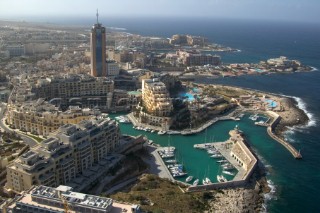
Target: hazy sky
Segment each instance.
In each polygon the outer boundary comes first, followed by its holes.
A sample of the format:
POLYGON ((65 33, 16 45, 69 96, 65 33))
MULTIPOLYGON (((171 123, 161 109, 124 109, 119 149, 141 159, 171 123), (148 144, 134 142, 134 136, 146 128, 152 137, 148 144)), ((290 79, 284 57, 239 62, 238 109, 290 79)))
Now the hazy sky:
POLYGON ((70 15, 71 16, 94 16, 97 8, 99 8, 99 12, 101 16, 130 16, 134 17, 141 16, 172 16, 213 17, 229 18, 244 19, 260 19, 283 20, 305 21, 312 22, 320 22, 320 0, 114 0, 24 0, 0 0, 0 19, 11 19, 14 17, 18 19, 24 18, 26 19, 30 16, 38 16, 45 17, 70 15))

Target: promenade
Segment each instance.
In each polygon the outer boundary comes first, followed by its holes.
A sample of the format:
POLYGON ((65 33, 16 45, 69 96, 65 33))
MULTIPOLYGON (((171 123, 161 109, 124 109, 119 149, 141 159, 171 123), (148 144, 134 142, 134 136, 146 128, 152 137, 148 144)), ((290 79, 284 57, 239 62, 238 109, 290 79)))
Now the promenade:
MULTIPOLYGON (((195 134, 200 132, 204 130, 215 123, 219 121, 226 120, 238 120, 240 119, 233 116, 231 116, 235 113, 233 112, 228 115, 219 117, 217 117, 205 123, 199 127, 180 131, 171 131, 176 133, 174 134, 188 135, 195 134)), ((127 116, 134 126, 140 126, 140 127, 152 129, 158 131, 162 131, 163 129, 162 127, 154 126, 143 123, 140 123, 137 118, 134 117, 132 113, 129 113, 127 116)))

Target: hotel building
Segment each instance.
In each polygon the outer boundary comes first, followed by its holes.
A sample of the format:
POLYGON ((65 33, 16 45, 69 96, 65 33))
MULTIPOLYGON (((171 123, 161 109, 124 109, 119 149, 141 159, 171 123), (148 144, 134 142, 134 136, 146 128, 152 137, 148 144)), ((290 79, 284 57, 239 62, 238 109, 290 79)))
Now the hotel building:
POLYGON ((72 124, 67 124, 61 127, 55 132, 51 134, 49 138, 41 142, 38 146, 31 148, 31 150, 23 154, 17 159, 7 166, 7 182, 4 188, 9 192, 19 192, 30 189, 32 185, 43 185, 55 187, 64 184, 68 184, 77 176, 81 175, 93 166, 100 162, 107 154, 113 152, 120 142, 120 133, 118 124, 113 120, 102 115, 95 118, 83 121, 76 125, 72 124))
POLYGON ((98 21, 98 11, 97 13, 97 23, 92 27, 90 36, 90 40, 91 60, 91 75, 95 77, 105 77, 107 76, 106 59, 106 30, 98 21))
POLYGON ((142 80, 142 107, 143 109, 140 114, 140 118, 142 122, 145 122, 151 125, 164 127, 171 123, 171 118, 170 118, 173 107, 170 96, 164 83, 155 78, 156 79, 146 79, 142 80))

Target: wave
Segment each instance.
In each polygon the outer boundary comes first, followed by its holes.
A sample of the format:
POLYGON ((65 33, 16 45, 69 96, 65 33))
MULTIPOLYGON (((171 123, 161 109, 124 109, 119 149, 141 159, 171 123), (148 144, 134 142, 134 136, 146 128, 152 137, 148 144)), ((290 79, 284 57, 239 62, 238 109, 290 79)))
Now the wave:
MULTIPOLYGON (((297 103, 298 108, 299 108, 305 112, 309 119, 308 123, 305 125, 304 126, 300 126, 300 128, 303 127, 312 127, 317 125, 316 119, 315 117, 311 112, 307 111, 307 106, 305 102, 300 98, 295 96, 289 96, 283 95, 286 97, 293 98, 298 104, 297 103)), ((295 129, 294 127, 293 129, 295 129)))
POLYGON ((273 200, 277 200, 276 191, 276 186, 271 180, 267 180, 268 186, 270 188, 270 192, 264 194, 264 204, 262 206, 263 210, 261 211, 264 213, 264 212, 268 212, 268 210, 267 205, 269 201, 273 200))
POLYGON ((312 70, 310 71, 318 71, 318 68, 314 67, 311 66, 312 70))

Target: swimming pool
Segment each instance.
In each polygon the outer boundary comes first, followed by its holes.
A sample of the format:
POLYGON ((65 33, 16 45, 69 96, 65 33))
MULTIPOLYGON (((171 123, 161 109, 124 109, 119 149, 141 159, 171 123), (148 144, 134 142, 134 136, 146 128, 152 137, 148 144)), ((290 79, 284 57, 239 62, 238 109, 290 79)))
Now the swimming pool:
POLYGON ((275 101, 268 99, 265 101, 267 102, 269 107, 273 108, 277 107, 277 103, 275 101))
POLYGON ((187 99, 187 101, 191 101, 195 100, 194 95, 193 95, 190 93, 182 93, 179 95, 182 99, 183 98, 187 99))

